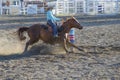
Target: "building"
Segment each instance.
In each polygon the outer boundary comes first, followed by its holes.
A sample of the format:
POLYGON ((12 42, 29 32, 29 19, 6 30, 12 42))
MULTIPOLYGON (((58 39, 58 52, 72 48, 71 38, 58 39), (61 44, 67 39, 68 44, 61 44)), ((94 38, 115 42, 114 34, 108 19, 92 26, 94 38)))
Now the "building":
POLYGON ((119 14, 120 12, 120 0, 57 0, 56 3, 56 7, 55 5, 56 9, 56 15, 80 15, 84 14, 93 15, 106 15, 119 14))
POLYGON ((6 14, 16 15, 21 14, 35 14, 44 13, 45 11, 45 7, 50 6, 52 5, 54 8, 54 14, 59 15, 108 15, 119 14, 120 12, 120 0, 0 0, 0 13, 1 15, 6 14))
POLYGON ((19 14, 20 12, 20 0, 0 0, 0 13, 1 15, 6 14, 19 14))
POLYGON ((60 15, 65 14, 63 15, 67 14, 66 15, 72 14, 71 15, 78 13, 76 14, 83 14, 87 11, 84 10, 86 10, 86 6, 85 3, 86 5, 85 0, 57 0, 56 3, 56 14, 58 15, 62 14, 60 15))
POLYGON ((0 14, 3 15, 9 15, 7 14, 12 15, 26 14, 30 12, 30 10, 34 11, 32 9, 36 10, 38 11, 34 13, 36 14, 42 12, 44 13, 44 8, 42 7, 46 7, 45 3, 43 2, 41 1, 43 0, 0 0, 0 14))
POLYGON ((25 8, 26 6, 28 10, 29 8, 29 6, 38 6, 36 7, 37 11, 37 14, 44 13, 45 11, 45 9, 47 6, 46 2, 43 0, 24 0, 25 6, 25 8))
POLYGON ((87 14, 96 15, 101 15, 104 14, 102 15, 109 14, 118 14, 119 12, 119 6, 120 8, 119 1, 117 0, 86 0, 86 8, 87 6, 86 11, 87 14))

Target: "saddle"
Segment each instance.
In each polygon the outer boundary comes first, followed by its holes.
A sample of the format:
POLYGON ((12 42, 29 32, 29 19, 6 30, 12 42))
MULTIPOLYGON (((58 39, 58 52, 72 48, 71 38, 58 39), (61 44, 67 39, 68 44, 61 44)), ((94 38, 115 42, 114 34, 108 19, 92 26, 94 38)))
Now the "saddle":
MULTIPOLYGON (((49 31, 52 32, 53 31, 51 26, 48 22, 46 25, 44 24, 41 25, 44 29, 49 31)), ((57 26, 58 33, 62 31, 63 29, 64 28, 58 25, 57 26)))

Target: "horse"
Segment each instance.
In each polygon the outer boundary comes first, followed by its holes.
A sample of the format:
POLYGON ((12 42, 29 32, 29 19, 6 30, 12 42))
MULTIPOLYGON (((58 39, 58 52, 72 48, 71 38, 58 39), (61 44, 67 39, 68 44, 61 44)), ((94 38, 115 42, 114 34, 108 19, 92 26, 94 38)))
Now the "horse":
POLYGON ((82 29, 83 28, 75 17, 70 17, 72 18, 68 19, 65 21, 63 23, 59 29, 58 35, 57 39, 56 37, 53 37, 52 31, 49 29, 47 24, 39 24, 41 23, 37 24, 33 24, 32 26, 28 27, 23 27, 19 28, 17 32, 18 34, 18 36, 21 41, 26 39, 26 37, 22 34, 25 32, 27 32, 30 39, 28 39, 30 40, 26 42, 26 45, 24 51, 25 53, 27 50, 28 46, 33 44, 39 41, 40 40, 41 40, 45 43, 47 43, 53 45, 57 43, 61 44, 66 52, 67 53, 69 52, 67 48, 67 45, 74 46, 72 47, 79 49, 77 50, 81 50, 84 51, 78 47, 70 42, 68 38, 67 36, 66 38, 66 34, 69 33, 69 32, 71 29, 72 28, 82 29))

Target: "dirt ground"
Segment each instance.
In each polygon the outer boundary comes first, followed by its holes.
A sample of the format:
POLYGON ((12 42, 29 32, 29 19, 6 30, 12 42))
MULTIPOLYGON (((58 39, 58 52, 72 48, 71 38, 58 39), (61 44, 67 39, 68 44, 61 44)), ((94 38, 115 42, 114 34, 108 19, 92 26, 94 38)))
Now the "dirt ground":
POLYGON ((30 47, 28 52, 22 54, 25 44, 25 43, 28 39, 26 41, 20 42, 18 39, 16 32, 19 27, 25 26, 29 26, 36 23, 39 23, 39 21, 43 22, 45 21, 40 21, 44 19, 37 16, 32 16, 23 17, 15 16, 9 17, 1 16, 0 19, 0 70, 0 80, 120 80, 120 26, 120 20, 120 16, 99 17, 92 17, 94 16, 86 17, 83 16, 79 18, 78 19, 84 27, 85 26, 83 30, 79 31, 80 30, 76 30, 76 42, 75 44, 82 48, 86 50, 86 52, 79 51, 75 50, 75 53, 71 53, 63 54, 64 52, 61 48, 56 50, 52 49, 56 47, 53 46, 51 50, 50 45, 42 44, 41 45, 41 41, 30 47), (54 55, 49 53, 53 53, 54 51, 54 55))

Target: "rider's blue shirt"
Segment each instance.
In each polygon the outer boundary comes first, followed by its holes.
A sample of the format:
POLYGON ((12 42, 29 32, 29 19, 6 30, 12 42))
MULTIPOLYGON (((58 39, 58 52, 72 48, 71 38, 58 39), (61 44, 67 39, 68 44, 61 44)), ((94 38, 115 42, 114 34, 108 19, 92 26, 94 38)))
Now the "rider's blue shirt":
POLYGON ((47 11, 47 20, 50 20, 54 22, 61 20, 60 18, 56 18, 53 14, 51 10, 47 11))

